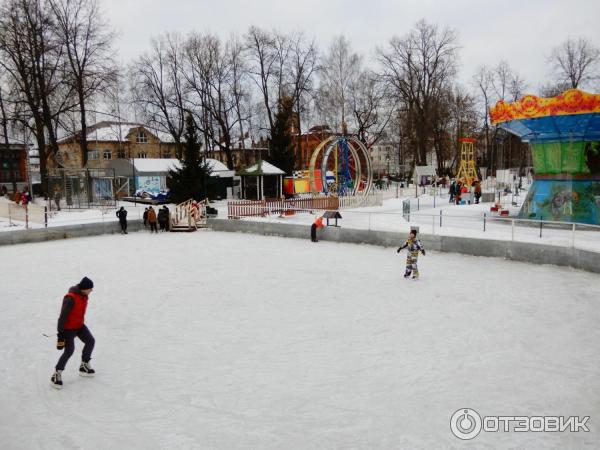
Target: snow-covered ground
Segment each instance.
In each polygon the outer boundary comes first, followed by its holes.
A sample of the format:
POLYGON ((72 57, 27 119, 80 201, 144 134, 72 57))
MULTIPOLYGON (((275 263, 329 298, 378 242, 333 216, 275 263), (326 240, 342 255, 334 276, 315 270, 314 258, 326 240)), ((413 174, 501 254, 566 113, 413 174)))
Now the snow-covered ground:
POLYGON ((422 277, 418 282, 401 278, 405 256, 389 248, 203 231, 190 234, 129 234, 0 247, 4 264, 0 274, 0 449, 149 449, 502 448, 600 448, 600 276, 553 266, 538 266, 503 260, 430 252, 419 260, 422 277), (59 392, 48 385, 58 355, 54 339, 41 336, 54 331, 63 293, 85 274, 95 281, 86 321, 97 341, 92 363, 98 374, 92 379, 77 377, 80 343, 63 376, 65 387, 59 392), (450 433, 450 416, 461 407, 475 408, 482 416, 589 415, 590 433, 481 433, 474 441, 462 442, 450 433))
MULTIPOLYGON (((501 196, 501 203, 511 214, 511 218, 500 218, 490 212, 490 203, 463 205, 449 204, 447 192, 433 197, 427 194, 422 195, 418 198, 407 196, 396 197, 394 188, 382 191, 384 199, 383 206, 363 208, 347 209, 341 211, 343 218, 339 223, 345 227, 378 231, 407 231, 413 226, 419 226, 422 233, 450 236, 470 237, 482 239, 509 240, 577 248, 600 252, 600 227, 577 225, 574 234, 569 225, 543 225, 541 238, 539 222, 515 220, 513 229, 512 219, 518 214, 520 206, 526 195, 525 189, 517 198, 510 194, 501 196), (403 201, 411 200, 411 213, 408 221, 403 217, 403 201), (512 206, 513 200, 519 206, 512 206)), ((145 205, 119 201, 116 207, 86 210, 65 210, 51 213, 48 226, 52 227, 71 224, 110 221, 117 222, 115 214, 118 207, 123 206, 128 209, 128 219, 141 219, 145 205)), ((280 217, 276 214, 268 214, 264 217, 246 217, 242 220, 270 221, 310 225, 321 211, 315 211, 311 214, 300 210, 296 215, 280 217)), ((26 228, 24 223, 15 222, 10 226, 8 219, 0 217, 0 232, 26 228)), ((228 214, 226 200, 211 204, 219 211, 218 217, 222 219, 227 218, 228 214)), ((42 224, 31 223, 30 228, 43 228, 42 224)), ((167 205, 173 212, 176 205, 167 205)), ((414 193, 407 189, 403 194, 414 193)), ((38 204, 42 205, 43 201, 38 199, 38 204)))

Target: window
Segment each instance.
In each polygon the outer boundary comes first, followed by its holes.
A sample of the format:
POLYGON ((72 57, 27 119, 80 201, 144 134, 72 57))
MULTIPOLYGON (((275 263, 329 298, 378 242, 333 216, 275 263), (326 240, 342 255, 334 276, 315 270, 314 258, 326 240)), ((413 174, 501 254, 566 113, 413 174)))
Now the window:
POLYGON ((98 160, 99 158, 99 151, 97 150, 92 150, 88 151, 87 159, 90 160, 98 160))
POLYGON ((104 150, 103 154, 103 158, 104 160, 108 160, 112 159, 112 152, 109 150, 104 150))
POLYGON ((145 152, 138 152, 137 154, 137 158, 147 158, 147 153, 145 152))
POLYGON ((117 158, 124 159, 126 158, 126 155, 124 151, 123 150, 119 150, 117 153, 117 158))
POLYGON ((171 153, 170 151, 166 151, 164 152, 163 153, 163 158, 167 159, 172 158, 171 153))
POLYGON ((137 133, 136 140, 137 143, 146 143, 149 141, 145 132, 141 130, 140 129, 137 133))

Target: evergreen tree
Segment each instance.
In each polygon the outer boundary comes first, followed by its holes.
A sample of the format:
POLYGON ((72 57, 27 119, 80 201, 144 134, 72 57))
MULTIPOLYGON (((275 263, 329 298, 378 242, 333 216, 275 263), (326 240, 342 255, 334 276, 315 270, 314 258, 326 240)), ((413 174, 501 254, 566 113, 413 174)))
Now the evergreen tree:
POLYGON ((208 193, 211 185, 210 170, 206 161, 203 161, 200 155, 201 144, 198 142, 197 129, 196 123, 190 113, 186 117, 186 129, 184 134, 185 144, 183 150, 183 159, 180 159, 182 168, 174 170, 170 170, 167 182, 174 202, 179 203, 183 202, 192 198, 195 200, 200 201, 208 197, 208 193))
POLYGON ((270 155, 268 159, 269 162, 282 170, 287 174, 292 174, 295 164, 295 153, 292 138, 290 135, 290 121, 292 120, 293 108, 293 99, 287 96, 282 98, 279 104, 278 110, 276 114, 270 141, 270 155))

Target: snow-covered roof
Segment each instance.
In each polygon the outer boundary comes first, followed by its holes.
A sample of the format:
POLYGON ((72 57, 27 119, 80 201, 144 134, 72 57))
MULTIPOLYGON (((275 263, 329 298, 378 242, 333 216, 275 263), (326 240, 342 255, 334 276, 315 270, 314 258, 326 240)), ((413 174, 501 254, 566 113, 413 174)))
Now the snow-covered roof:
POLYGON ((415 166, 415 176, 433 176, 437 175, 436 170, 434 166, 415 166))
MULTIPOLYGON (((130 141, 127 137, 132 131, 138 128, 142 128, 155 136, 162 142, 173 143, 174 140, 171 134, 161 131, 155 129, 139 123, 117 122, 101 122, 88 128, 87 137, 87 141, 118 142, 126 142, 130 141)), ((66 143, 76 139, 76 134, 71 134, 57 141, 59 144, 66 143)))
POLYGON ((137 172, 167 172, 170 170, 181 169, 181 164, 179 160, 174 158, 165 159, 151 158, 136 158, 132 160, 137 172))
POLYGON ((243 170, 240 174, 247 175, 285 175, 285 172, 273 165, 268 162, 263 160, 259 160, 256 164, 243 170))
MULTIPOLYGON (((147 173, 166 173, 170 170, 176 170, 181 168, 181 162, 175 158, 165 158, 161 159, 155 158, 134 158, 133 162, 135 170, 138 174, 147 173)), ((215 159, 207 158, 206 161, 211 171, 211 175, 224 177, 233 176, 233 171, 230 171, 225 164, 215 159)), ((131 164, 130 160, 122 160, 127 162, 131 164)))

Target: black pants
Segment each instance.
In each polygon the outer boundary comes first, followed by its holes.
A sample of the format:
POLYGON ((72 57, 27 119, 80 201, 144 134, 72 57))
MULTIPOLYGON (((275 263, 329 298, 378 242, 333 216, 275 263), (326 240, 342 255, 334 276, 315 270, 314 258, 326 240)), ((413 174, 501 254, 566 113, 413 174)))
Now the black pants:
POLYGON ((155 222, 149 222, 151 231, 151 232, 155 231, 154 232, 158 233, 157 227, 157 223, 155 222))
POLYGON ((316 231, 317 233, 317 228, 316 224, 312 224, 311 227, 311 240, 312 242, 316 242, 317 240, 316 231))
POLYGON ((75 347, 74 342, 75 337, 77 337, 85 344, 82 353, 82 362, 89 362, 95 343, 95 339, 87 327, 84 324, 82 327, 76 330, 64 330, 65 342, 65 347, 63 353, 55 366, 56 370, 64 370, 66 364, 74 352, 75 347))
POLYGON ((127 228, 127 222, 125 221, 120 221, 120 225, 123 232, 126 232, 127 228))

